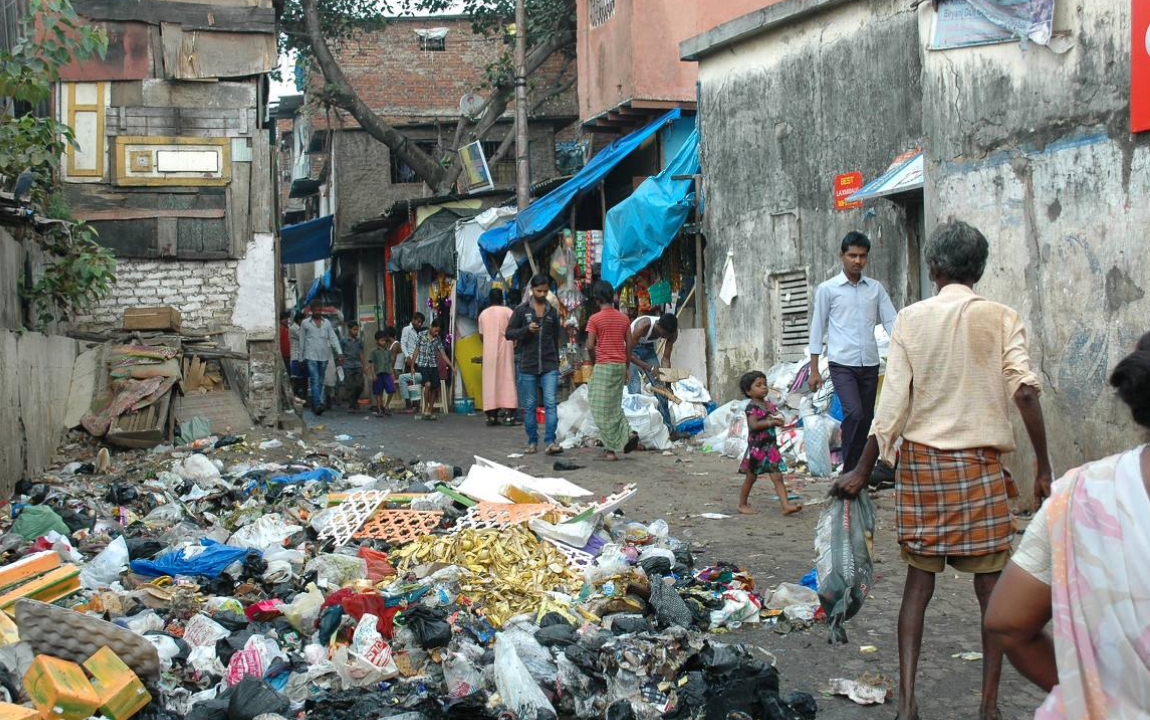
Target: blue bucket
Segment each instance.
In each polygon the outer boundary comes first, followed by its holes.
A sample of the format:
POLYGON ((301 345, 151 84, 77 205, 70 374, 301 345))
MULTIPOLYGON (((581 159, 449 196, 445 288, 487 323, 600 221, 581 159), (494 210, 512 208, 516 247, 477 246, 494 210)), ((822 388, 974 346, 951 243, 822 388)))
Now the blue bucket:
POLYGON ((457 414, 469 415, 473 413, 475 409, 475 404, 474 399, 468 398, 455 398, 453 405, 454 412, 457 414))

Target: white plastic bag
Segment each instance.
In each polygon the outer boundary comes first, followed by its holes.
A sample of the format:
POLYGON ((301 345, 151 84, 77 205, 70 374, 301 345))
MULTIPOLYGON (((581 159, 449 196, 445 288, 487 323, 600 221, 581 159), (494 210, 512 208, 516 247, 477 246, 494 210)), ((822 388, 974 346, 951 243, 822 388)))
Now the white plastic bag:
POLYGON ((637 432, 643 446, 649 449, 666 450, 672 447, 670 439, 670 433, 659 412, 657 399, 652 396, 624 393, 622 404, 624 412, 633 431, 637 432))
POLYGON ((467 697, 482 689, 483 681, 482 675, 462 653, 450 653, 443 663, 443 672, 449 698, 456 699, 467 697))
POLYGON ((536 717, 542 709, 553 716, 557 713, 519 657, 512 641, 504 637, 504 633, 497 633, 495 643, 495 652, 494 675, 496 687, 506 706, 521 717, 536 717))
POLYGON ((540 518, 529 520, 529 528, 542 537, 548 538, 580 549, 586 545, 596 528, 596 524, 590 521, 583 521, 571 523, 551 524, 540 518))
POLYGON ((235 531, 228 540, 227 544, 236 547, 255 549, 263 552, 282 544, 284 540, 304 528, 285 522, 279 513, 270 513, 261 516, 253 522, 235 531))
POLYGON ((315 624, 325 597, 315 584, 311 583, 307 587, 305 591, 296 595, 291 603, 282 608, 282 612, 293 628, 307 636, 312 635, 315 631, 315 624))
POLYGON ((220 471, 212 461, 202 454, 193 454, 174 465, 173 472, 183 479, 196 483, 199 487, 210 488, 216 486, 220 480, 220 471))
POLYGON ((708 416, 704 422, 704 428, 700 435, 700 441, 705 445, 710 446, 713 451, 724 455, 726 442, 732 422, 743 416, 749 400, 744 399, 729 402, 718 408, 708 416))
POLYGON ((783 610, 792 605, 819 605, 819 596, 815 591, 805 586, 786 582, 778 584, 772 593, 767 608, 783 610))
POLYGON ((563 402, 559 404, 557 408, 558 422, 556 436, 557 441, 561 443, 567 440, 575 438, 579 433, 579 429, 590 414, 589 394, 588 385, 583 385, 578 388, 563 402))
POLYGON ((83 588, 93 590, 110 585, 118 580, 121 571, 129 562, 129 553, 125 538, 122 534, 110 543, 88 563, 84 566, 80 573, 80 581, 83 588))
POLYGON ((830 447, 834 432, 838 427, 838 422, 828 415, 811 415, 803 419, 804 437, 804 448, 810 473, 816 477, 829 477, 833 472, 833 468, 830 453, 830 447))

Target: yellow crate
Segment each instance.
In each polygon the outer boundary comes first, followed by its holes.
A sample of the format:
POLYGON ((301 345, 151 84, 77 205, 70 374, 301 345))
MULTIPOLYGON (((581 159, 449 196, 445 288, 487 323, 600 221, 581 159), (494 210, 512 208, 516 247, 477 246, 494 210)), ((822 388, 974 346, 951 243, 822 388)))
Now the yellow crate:
POLYGON ((100 700, 100 712, 110 720, 126 720, 136 714, 151 702, 152 698, 134 672, 111 650, 105 646, 95 653, 82 665, 92 677, 91 683, 100 700))
POLYGON ((100 705, 99 697, 80 666, 75 663, 45 655, 39 655, 34 660, 24 678, 24 686, 31 700, 44 720, 83 720, 96 713, 100 705))

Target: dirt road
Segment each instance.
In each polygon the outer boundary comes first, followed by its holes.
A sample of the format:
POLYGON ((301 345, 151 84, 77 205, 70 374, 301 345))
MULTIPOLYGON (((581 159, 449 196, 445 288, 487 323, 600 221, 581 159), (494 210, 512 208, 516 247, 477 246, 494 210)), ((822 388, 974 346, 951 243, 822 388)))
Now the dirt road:
MULTIPOLYGON (((705 548, 701 562, 725 560, 748 566, 760 587, 772 587, 782 581, 796 582, 814 566, 814 528, 829 482, 808 482, 802 490, 809 507, 790 519, 780 516, 767 481, 757 486, 751 502, 763 512, 755 517, 735 514, 738 487, 737 462, 679 448, 672 455, 637 453, 618 463, 594 462, 595 450, 569 451, 563 456, 587 467, 562 475, 598 493, 609 493, 632 481, 638 484, 641 492, 624 507, 630 517, 646 521, 664 517, 673 533, 705 548), (701 513, 720 513, 732 516, 718 521, 700 518, 701 513)), ((745 626, 728 639, 762 647, 776 656, 785 689, 810 691, 819 699, 820 719, 891 718, 895 712, 893 691, 885 706, 862 707, 824 692, 830 677, 858 678, 865 674, 885 676, 895 688, 898 666, 896 635, 897 618, 905 570, 894 537, 893 498, 889 490, 878 497, 879 525, 876 537, 878 560, 874 590, 860 614, 848 624, 849 645, 829 647, 823 626, 782 636, 765 626, 745 626), (861 653, 859 647, 876 645, 877 653, 861 653)), ((468 467, 476 454, 538 475, 551 474, 552 458, 539 455, 510 460, 507 455, 521 452, 525 442, 522 428, 486 428, 481 417, 450 416, 426 423, 405 415, 381 419, 350 415, 336 409, 319 418, 308 414, 309 425, 323 425, 320 434, 349 434, 365 451, 386 453, 408 459, 432 459, 468 467)), ((982 663, 951 657, 958 653, 980 650, 978 608, 969 576, 959 576, 952 571, 941 574, 928 615, 917 694, 923 720, 957 720, 977 717, 982 663)), ((1043 695, 1008 666, 1004 672, 1000 706, 1005 720, 1029 720, 1043 695)))

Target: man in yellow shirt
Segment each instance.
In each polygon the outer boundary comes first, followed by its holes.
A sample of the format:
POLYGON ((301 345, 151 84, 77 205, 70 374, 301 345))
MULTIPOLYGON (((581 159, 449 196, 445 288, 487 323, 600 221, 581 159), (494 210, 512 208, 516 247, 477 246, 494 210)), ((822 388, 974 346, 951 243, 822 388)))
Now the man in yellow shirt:
MULTIPOLYGON (((973 285, 983 277, 990 244, 977 229, 953 219, 934 230, 925 252, 932 279, 939 289, 936 296, 903 309, 895 320, 882 395, 865 449, 856 469, 837 480, 832 492, 853 498, 865 487, 878 458, 893 465, 897 439, 902 438, 896 487, 896 515, 899 541, 908 570, 898 624, 900 667, 898 719, 908 720, 919 718, 914 686, 926 608, 934 591, 935 576, 948 563, 957 571, 974 573, 974 587, 984 617, 991 592, 1009 557, 1013 530, 1008 502, 1008 480, 999 456, 1016 448, 1010 419, 1010 404, 1018 407, 1036 454, 1037 474, 1034 491, 1039 501, 1050 494, 1051 472, 1039 395, 1041 382, 1031 371, 1022 321, 1017 311, 974 294, 973 285)), ((997 718, 997 697, 1003 650, 983 632, 984 659, 981 718, 997 718)))

